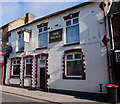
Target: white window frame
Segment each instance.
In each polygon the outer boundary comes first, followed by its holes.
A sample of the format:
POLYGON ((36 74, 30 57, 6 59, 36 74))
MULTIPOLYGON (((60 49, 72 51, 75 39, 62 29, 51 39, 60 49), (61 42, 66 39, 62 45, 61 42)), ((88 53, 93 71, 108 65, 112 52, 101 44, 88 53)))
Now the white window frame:
MULTIPOLYGON (((17 74, 13 74, 14 66, 14 65, 18 65, 20 66, 20 62, 19 64, 17 62, 18 60, 21 61, 19 60, 21 59, 16 59, 12 61, 12 76, 16 76, 20 76, 20 72, 19 75, 17 74), (16 61, 16 64, 14 64, 14 61, 16 61)), ((20 67, 19 68, 20 71, 20 67)))
MULTIPOLYGON (((66 39, 67 35, 67 29, 68 27, 72 27, 78 25, 79 28, 79 17, 75 17, 70 19, 69 19, 65 21, 65 35, 66 33, 65 38, 65 44, 73 44, 71 43, 67 43, 67 37, 66 39), (78 18, 78 23, 74 24, 73 25, 73 20, 78 18), (67 26, 66 27, 66 22, 71 20, 71 25, 67 26)), ((80 30, 79 32, 79 41, 80 39, 80 30)), ((75 43, 74 41, 73 43, 75 43)))
POLYGON ((70 77, 77 78, 75 77, 79 78, 78 77, 82 78, 83 76, 82 75, 78 76, 68 76, 67 73, 67 61, 74 61, 81 60, 82 62, 82 52, 75 52, 73 53, 69 53, 65 55, 65 75, 66 77, 70 77), (75 54, 81 54, 81 58, 79 59, 75 59, 75 54), (73 55, 73 59, 67 59, 67 55, 73 55))
MULTIPOLYGON (((30 63, 26 63, 26 61, 27 59, 31 59, 32 61, 32 58, 27 58, 25 60, 25 76, 31 76, 32 74, 31 75, 27 75, 26 72, 26 65, 28 64, 32 64, 32 62, 30 63)), ((31 68, 31 73, 32 71, 32 66, 31 68)))
MULTIPOLYGON (((46 31, 44 31, 44 28, 48 26, 40 27, 40 28, 38 28, 38 48, 42 48, 42 47, 40 47, 40 34, 47 33, 47 46, 45 46, 46 47, 48 46, 48 29, 46 31), (39 29, 41 29, 42 28, 42 32, 39 32, 39 29)), ((44 47, 44 46, 43 46, 44 47)))
POLYGON ((24 44, 24 48, 25 48, 24 36, 24 33, 20 33, 22 34, 18 34, 18 51, 24 51, 24 49, 23 50, 19 50, 19 40, 22 40, 23 39, 24 44), (19 38, 19 35, 23 35, 22 38, 19 38))

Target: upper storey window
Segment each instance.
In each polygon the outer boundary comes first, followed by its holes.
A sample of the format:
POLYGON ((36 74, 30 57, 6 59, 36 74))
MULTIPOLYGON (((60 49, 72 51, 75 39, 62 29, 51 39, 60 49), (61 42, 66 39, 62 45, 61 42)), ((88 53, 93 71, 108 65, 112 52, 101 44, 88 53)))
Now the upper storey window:
POLYGON ((79 29, 78 18, 74 18, 76 19, 73 19, 66 21, 66 43, 72 43, 79 42, 79 29))
POLYGON ((23 35, 24 37, 23 33, 19 34, 18 35, 18 51, 23 51, 24 49, 24 39, 23 35))
POLYGON ((45 23, 44 23, 37 25, 38 29, 38 35, 39 33, 38 40, 38 47, 42 48, 43 47, 47 47, 48 43, 48 37, 47 26, 48 22, 47 22, 45 23))
POLYGON ((47 47, 48 40, 47 37, 47 27, 42 27, 40 28, 39 29, 39 47, 47 47))
POLYGON ((79 12, 71 14, 70 14, 64 17, 65 22, 66 34, 66 43, 69 43, 67 44, 71 43, 75 43, 80 41, 79 36, 79 17, 78 19, 79 12))

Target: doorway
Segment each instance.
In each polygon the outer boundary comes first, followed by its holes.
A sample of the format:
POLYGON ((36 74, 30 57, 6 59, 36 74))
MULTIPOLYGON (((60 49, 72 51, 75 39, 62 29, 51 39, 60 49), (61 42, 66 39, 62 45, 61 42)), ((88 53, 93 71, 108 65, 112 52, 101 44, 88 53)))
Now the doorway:
POLYGON ((40 89, 45 89, 45 68, 40 68, 40 89))
POLYGON ((39 78, 38 83, 38 88, 44 90, 46 87, 46 58, 47 57, 43 56, 39 58, 38 59, 38 80, 39 78))

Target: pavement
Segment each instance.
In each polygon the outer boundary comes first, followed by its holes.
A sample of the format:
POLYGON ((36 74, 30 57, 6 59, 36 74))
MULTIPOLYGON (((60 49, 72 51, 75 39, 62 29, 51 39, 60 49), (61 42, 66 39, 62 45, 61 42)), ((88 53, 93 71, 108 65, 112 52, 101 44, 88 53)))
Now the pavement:
POLYGON ((71 103, 72 101, 72 104, 77 103, 86 103, 88 102, 92 104, 94 103, 99 104, 108 104, 104 102, 95 101, 93 100, 83 99, 79 97, 76 97, 71 95, 67 95, 55 93, 47 92, 36 90, 30 90, 22 88, 17 87, 5 86, 0 86, 0 90, 5 93, 18 94, 16 95, 24 96, 37 99, 40 100, 51 102, 56 102, 63 103, 67 102, 65 103, 71 103))

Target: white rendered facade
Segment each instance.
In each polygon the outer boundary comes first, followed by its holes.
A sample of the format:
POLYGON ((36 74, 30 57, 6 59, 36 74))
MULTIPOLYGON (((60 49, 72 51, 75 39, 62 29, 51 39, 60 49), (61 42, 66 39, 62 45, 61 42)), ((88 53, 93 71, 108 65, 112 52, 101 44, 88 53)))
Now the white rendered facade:
POLYGON ((11 31, 11 36, 9 37, 9 41, 12 45, 13 49, 13 52, 9 55, 6 71, 6 84, 10 85, 11 84, 16 84, 22 86, 26 86, 35 88, 39 88, 41 83, 40 76, 40 70, 42 70, 42 68, 45 68, 45 86, 42 86, 46 88, 48 87, 52 89, 72 90, 76 91, 91 92, 99 93, 99 83, 103 84, 103 92, 106 92, 106 86, 109 82, 108 75, 106 47, 105 46, 102 42, 102 40, 105 34, 105 30, 103 16, 104 18, 103 12, 99 7, 99 3, 92 3, 90 4, 82 7, 78 7, 74 9, 66 11, 57 15, 35 22, 11 31), (69 49, 69 53, 74 53, 77 49, 77 53, 80 49, 81 51, 83 60, 84 78, 63 78, 64 71, 66 70, 66 63, 65 52, 68 51, 69 49), (80 41, 75 44, 69 44, 69 46, 66 42, 66 22, 63 17, 72 13, 77 13, 75 12, 79 12, 78 16, 79 32, 79 39, 80 41), (21 29, 24 30, 24 28, 31 30, 32 30, 31 35, 30 42, 28 43, 24 43, 24 51, 22 52, 17 52, 18 48, 18 33, 21 29), (38 25, 42 23, 46 23, 47 21, 47 26, 50 27, 47 31, 47 38, 48 42, 47 47, 44 47, 43 49, 39 47, 39 34, 37 26, 38 25), (49 42, 49 35, 51 31, 60 30, 58 29, 62 29, 62 36, 63 36, 61 41, 52 42, 49 42), (13 60, 17 58, 15 57, 19 57, 20 61, 20 74, 18 77, 14 77, 11 73, 13 73, 11 71, 13 66, 11 59, 13 60), (25 61, 27 57, 31 57, 32 61, 32 67, 31 76, 26 78, 25 73, 25 61), (45 64, 40 64, 41 56, 45 60, 45 64), (47 79, 47 75, 50 75, 50 78, 47 79), (54 25, 58 24, 58 26, 54 25))

